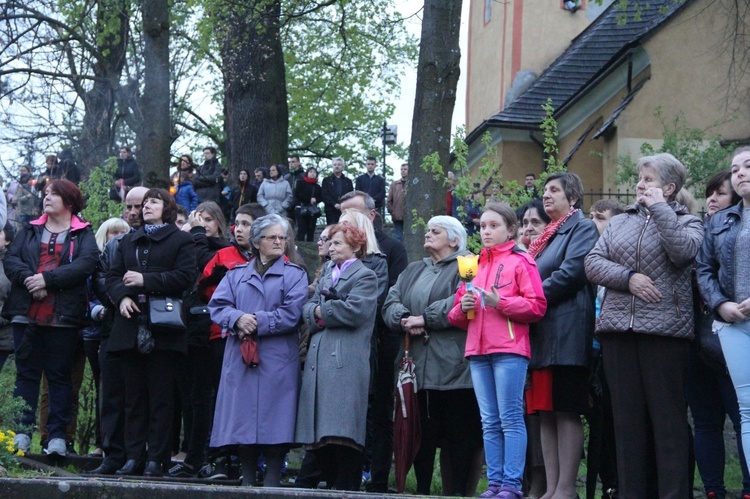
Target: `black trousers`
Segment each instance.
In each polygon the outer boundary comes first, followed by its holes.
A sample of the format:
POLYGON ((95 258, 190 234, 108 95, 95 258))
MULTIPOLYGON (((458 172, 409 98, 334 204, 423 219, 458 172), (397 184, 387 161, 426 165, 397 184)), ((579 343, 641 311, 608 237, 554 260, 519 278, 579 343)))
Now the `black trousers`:
POLYGON ((400 348, 401 340, 399 336, 388 333, 382 335, 377 343, 373 345, 374 360, 372 368, 373 377, 368 406, 367 422, 366 461, 370 461, 371 480, 367 487, 367 492, 388 492, 388 479, 391 468, 393 449, 393 419, 395 383, 394 364, 400 348))
POLYGON ((296 215, 295 218, 297 225, 296 241, 301 241, 314 242, 314 234, 318 217, 296 215))
POLYGON ((172 351, 157 351, 144 355, 134 351, 122 353, 122 361, 126 395, 125 408, 125 445, 128 459, 140 460, 146 454, 149 461, 154 461, 164 464, 170 461, 172 422, 174 407, 174 385, 182 355, 172 351))
POLYGON ((689 430, 684 390, 690 347, 689 341, 666 337, 628 332, 601 334, 603 358, 606 376, 610 388, 615 434, 619 491, 620 499, 637 499, 649 496, 647 490, 648 476, 649 440, 653 441, 656 465, 659 498, 680 499, 689 497, 689 469, 687 456, 689 451, 689 430))
POLYGON ((333 444, 330 444, 310 452, 315 456, 314 462, 320 467, 322 477, 327 481, 328 488, 338 490, 359 491, 361 486, 361 479, 363 459, 363 453, 349 446, 333 444))
POLYGON ((210 367, 211 355, 208 345, 188 345, 188 356, 187 373, 190 384, 190 400, 191 404, 189 409, 192 414, 188 444, 188 451, 184 462, 196 469, 205 462, 209 434, 211 429, 213 413, 211 371, 210 367))
POLYGON ((109 337, 104 337, 101 341, 99 352, 100 365, 101 369, 100 399, 102 447, 105 453, 104 463, 113 467, 119 468, 126 463, 124 428, 125 408, 125 383, 121 355, 106 352, 109 337))
POLYGON ((441 391, 421 389, 418 393, 422 439, 420 448, 414 461, 414 469, 417 480, 417 494, 430 495, 436 448, 441 447, 443 451, 448 451, 454 490, 447 492, 451 495, 468 496, 467 485, 474 457, 483 444, 480 412, 474 391, 470 389, 462 389, 441 391))

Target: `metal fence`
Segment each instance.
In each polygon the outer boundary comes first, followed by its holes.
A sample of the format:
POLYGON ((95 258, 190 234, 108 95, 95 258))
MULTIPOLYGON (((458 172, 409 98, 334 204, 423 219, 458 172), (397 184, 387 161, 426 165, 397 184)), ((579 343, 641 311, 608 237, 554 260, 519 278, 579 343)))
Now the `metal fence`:
POLYGON ((617 199, 624 207, 635 203, 636 199, 636 191, 628 189, 624 190, 619 189, 615 190, 609 189, 610 190, 597 192, 593 190, 584 193, 584 209, 587 210, 595 203, 601 199, 617 199))
MULTIPOLYGON (((619 189, 615 190, 610 189, 605 192, 604 191, 596 192, 592 190, 588 192, 584 193, 584 211, 588 212, 588 211, 592 205, 601 199, 616 199, 624 206, 628 206, 634 204, 636 201, 636 191, 628 189, 624 190, 619 189)), ((695 215, 699 216, 702 220, 705 216, 705 210, 701 209, 695 215)))

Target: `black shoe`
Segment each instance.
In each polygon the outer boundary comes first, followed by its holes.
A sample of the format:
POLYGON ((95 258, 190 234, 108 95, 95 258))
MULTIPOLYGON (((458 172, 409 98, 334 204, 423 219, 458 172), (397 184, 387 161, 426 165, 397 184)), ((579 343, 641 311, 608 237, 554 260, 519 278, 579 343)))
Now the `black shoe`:
POLYGON ((78 455, 75 449, 74 441, 70 441, 66 443, 66 446, 68 455, 73 455, 77 456, 78 455))
POLYGON ((143 472, 143 476, 152 477, 163 477, 163 475, 161 463, 154 461, 148 461, 145 469, 143 472))
POLYGON ((178 463, 167 471, 167 476, 175 478, 195 478, 197 473, 193 468, 188 465, 184 463, 178 463))
POLYGON ((126 462, 124 466, 115 472, 116 475, 135 475, 137 476, 142 474, 144 467, 144 463, 131 459, 126 462))
POLYGON ((118 471, 120 467, 104 462, 100 466, 94 469, 89 471, 85 471, 84 474, 107 475, 114 475, 118 471))
POLYGON ((222 459, 215 464, 207 463, 202 466, 199 470, 197 476, 199 478, 209 480, 218 480, 227 479, 228 475, 226 467, 226 460, 222 459))

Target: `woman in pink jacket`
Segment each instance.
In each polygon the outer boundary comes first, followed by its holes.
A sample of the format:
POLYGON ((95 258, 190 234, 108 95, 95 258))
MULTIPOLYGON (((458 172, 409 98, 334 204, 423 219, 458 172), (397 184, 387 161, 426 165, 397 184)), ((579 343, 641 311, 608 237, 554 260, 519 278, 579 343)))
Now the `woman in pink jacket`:
POLYGON ((521 490, 527 438, 523 415, 523 391, 530 352, 529 323, 542 319, 547 307, 540 277, 533 259, 516 247, 514 241, 518 227, 517 219, 513 210, 506 204, 488 203, 480 219, 480 233, 484 247, 479 258, 478 273, 472 282, 484 298, 479 299, 463 285, 458 289, 453 308, 449 313, 449 321, 454 325, 468 330, 465 355, 469 359, 473 384, 481 415, 489 488, 479 498, 523 499, 521 490), (466 313, 475 309, 475 318, 468 320, 466 313))

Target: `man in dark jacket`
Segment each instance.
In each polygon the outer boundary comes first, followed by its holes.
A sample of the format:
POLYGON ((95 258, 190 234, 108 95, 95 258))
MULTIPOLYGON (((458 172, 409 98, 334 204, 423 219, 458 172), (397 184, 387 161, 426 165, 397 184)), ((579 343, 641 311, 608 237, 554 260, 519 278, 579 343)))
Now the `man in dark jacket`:
POLYGON ((202 165, 197 168, 192 179, 193 188, 198 196, 199 202, 212 201, 219 203, 223 186, 221 173, 222 167, 216 156, 217 150, 213 147, 207 147, 203 149, 204 161, 202 165))
MULTIPOLYGON (((290 185, 292 192, 296 192, 297 183, 303 181, 305 174, 301 166, 300 158, 297 154, 292 156, 288 157, 288 163, 289 171, 282 176, 290 185)), ((293 203, 288 209, 287 214, 288 218, 295 220, 295 208, 300 205, 296 197, 293 203)))
POLYGON ((366 157, 366 172, 356 178, 355 186, 355 190, 364 192, 370 195, 374 200, 376 209, 381 216, 384 216, 383 209, 386 195, 385 184, 385 180, 382 176, 375 174, 376 160, 373 156, 366 157))
MULTIPOLYGON (((366 454, 371 454, 371 480, 366 489, 371 492, 387 492, 388 476, 391 466, 391 457, 393 449, 393 430, 392 417, 393 413, 394 365, 401 343, 401 337, 392 334, 383 322, 380 316, 376 324, 377 334, 372 335, 372 363, 377 363, 371 389, 367 420, 368 426, 368 439, 366 454)), ((384 232, 375 205, 374 199, 366 193, 356 190, 341 197, 341 210, 354 209, 361 212, 373 222, 376 238, 381 251, 385 254, 388 265, 389 281, 389 288, 395 284, 400 274, 406 269, 408 262, 406 250, 402 243, 384 232)))
MULTIPOLYGON (((125 383, 120 359, 118 355, 106 352, 114 313, 117 313, 117 306, 110 301, 105 284, 105 278, 118 247, 122 236, 118 236, 106 244, 92 282, 94 292, 105 307, 105 315, 100 318, 102 322, 102 338, 99 353, 101 372, 101 383, 100 392, 101 402, 100 413, 102 437, 102 447, 105 453, 105 457, 101 465, 89 473, 95 474, 112 475, 126 463, 124 435, 124 419, 125 403, 123 387, 125 383)), ((145 187, 136 186, 126 196, 126 215, 132 232, 140 227, 140 213, 142 206, 143 196, 149 190, 145 187)))
POLYGON ((325 205, 326 223, 329 225, 338 223, 341 213, 340 198, 345 194, 354 190, 352 181, 343 174, 345 163, 342 157, 333 158, 333 174, 324 179, 322 185, 322 199, 325 205))

